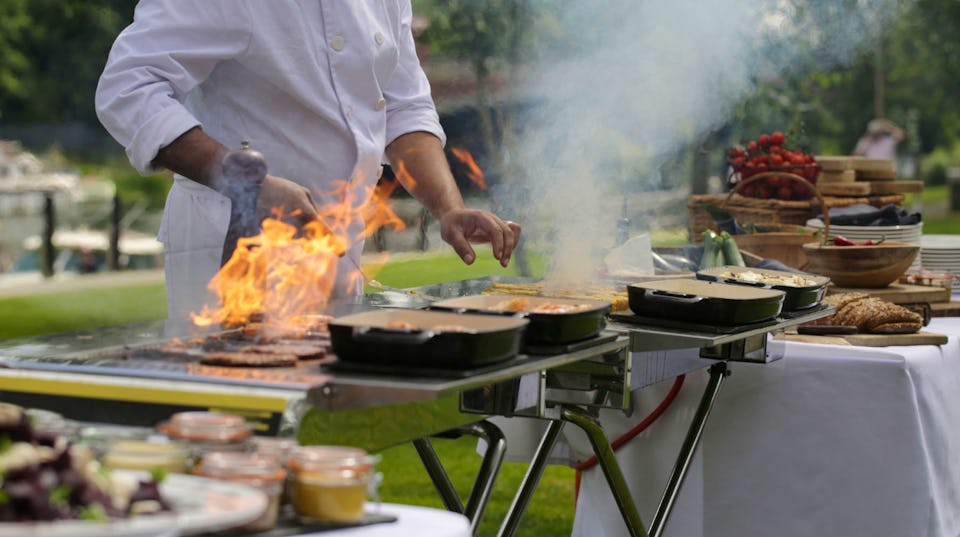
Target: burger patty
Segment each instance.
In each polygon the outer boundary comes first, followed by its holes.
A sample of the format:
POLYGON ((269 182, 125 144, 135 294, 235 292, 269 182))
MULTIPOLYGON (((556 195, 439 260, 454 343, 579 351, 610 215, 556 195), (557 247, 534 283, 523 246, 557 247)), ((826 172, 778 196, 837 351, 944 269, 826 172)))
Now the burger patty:
POLYGON ((297 355, 292 353, 272 353, 250 352, 236 351, 234 352, 224 351, 206 353, 200 357, 199 363, 209 365, 255 367, 286 367, 295 366, 298 361, 297 355))

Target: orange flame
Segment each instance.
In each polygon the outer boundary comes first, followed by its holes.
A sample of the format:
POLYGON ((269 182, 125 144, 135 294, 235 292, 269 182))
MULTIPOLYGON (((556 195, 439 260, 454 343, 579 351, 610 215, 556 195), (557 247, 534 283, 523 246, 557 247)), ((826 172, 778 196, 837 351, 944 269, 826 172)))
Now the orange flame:
POLYGON ((487 190, 487 185, 485 181, 483 172, 476 163, 472 155, 467 150, 451 147, 450 149, 454 156, 467 167, 467 178, 474 182, 477 186, 483 190, 487 190))
MULTIPOLYGON (((306 224, 300 229, 281 220, 282 213, 275 210, 276 218, 267 218, 262 223, 262 232, 256 236, 239 239, 234 253, 207 286, 219 296, 219 308, 206 307, 198 314, 190 314, 195 326, 206 327, 219 323, 224 326, 240 326, 260 314, 271 324, 296 327, 299 321, 324 310, 337 280, 338 261, 351 246, 350 238, 359 224, 364 224, 358 238, 368 237, 385 224, 401 230, 404 224, 389 205, 388 200, 393 188, 352 188, 348 182, 340 180, 332 193, 319 198, 342 200, 318 207, 318 218, 306 224)), ((359 273, 349 276, 358 279, 359 273)))

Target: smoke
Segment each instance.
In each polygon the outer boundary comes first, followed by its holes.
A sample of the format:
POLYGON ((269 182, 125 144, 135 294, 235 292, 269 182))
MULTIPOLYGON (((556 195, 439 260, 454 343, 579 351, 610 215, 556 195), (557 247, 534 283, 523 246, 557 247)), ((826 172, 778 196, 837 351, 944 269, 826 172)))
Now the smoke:
POLYGON ((528 225, 530 241, 550 246, 555 267, 551 279, 570 281, 589 277, 603 249, 613 246, 613 231, 624 193, 644 190, 635 183, 657 179, 659 167, 668 159, 730 120, 734 107, 752 93, 760 81, 805 69, 845 65, 871 40, 887 16, 883 1, 821 0, 801 3, 778 0, 734 0, 705 2, 693 0, 605 0, 601 2, 564 2, 552 11, 562 39, 552 44, 528 73, 523 91, 543 104, 524 120, 526 127, 510 159, 529 196, 517 206, 538 211, 524 220, 550 223, 543 231, 528 225))

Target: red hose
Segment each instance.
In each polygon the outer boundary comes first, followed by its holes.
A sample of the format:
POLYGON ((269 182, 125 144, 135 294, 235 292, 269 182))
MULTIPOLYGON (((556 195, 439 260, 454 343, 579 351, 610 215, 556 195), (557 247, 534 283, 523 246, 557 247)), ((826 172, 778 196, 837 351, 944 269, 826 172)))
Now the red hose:
MULTIPOLYGON (((678 394, 684 382, 685 375, 681 374, 675 378, 674 382, 671 388, 659 405, 647 416, 635 426, 611 442, 611 447, 615 451, 645 430, 659 418, 672 403, 678 394)), ((576 471, 575 478, 575 503, 579 493, 582 472, 595 466, 598 462, 597 456, 594 455, 584 461, 573 466, 576 471)))

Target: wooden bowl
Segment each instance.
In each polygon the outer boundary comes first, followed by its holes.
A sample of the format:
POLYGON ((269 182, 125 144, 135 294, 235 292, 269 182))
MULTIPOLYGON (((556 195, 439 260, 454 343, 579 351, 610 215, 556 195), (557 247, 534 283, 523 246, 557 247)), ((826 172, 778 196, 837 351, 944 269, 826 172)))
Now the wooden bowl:
POLYGON ((893 282, 909 268, 919 251, 919 245, 901 242, 887 241, 877 245, 861 246, 846 246, 822 245, 816 242, 802 245, 808 260, 807 271, 829 277, 838 287, 875 288, 884 287, 893 282))

